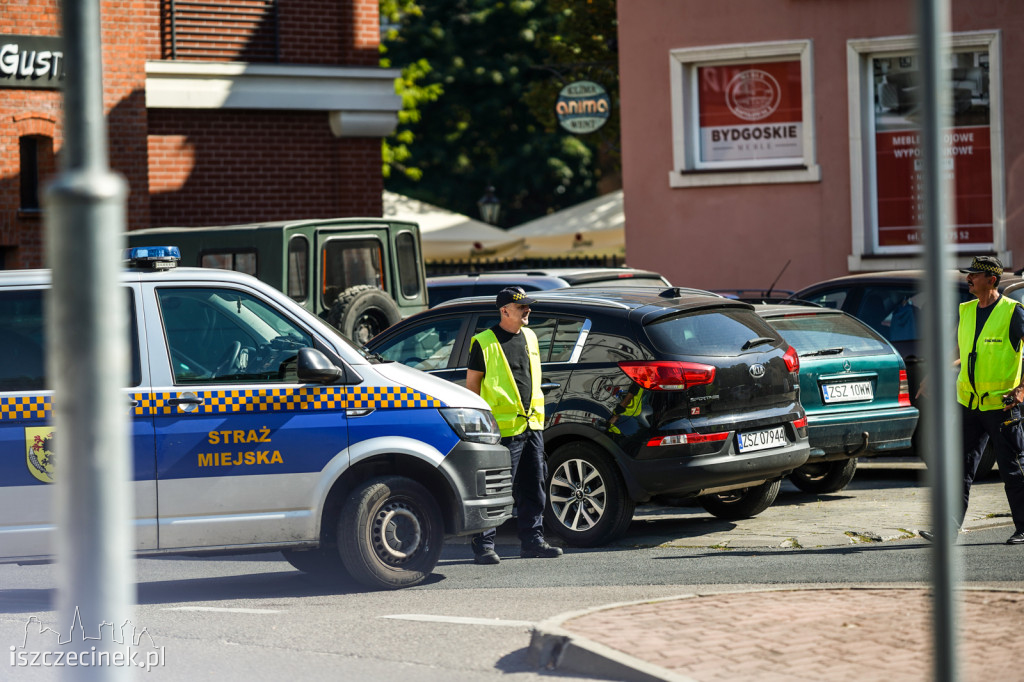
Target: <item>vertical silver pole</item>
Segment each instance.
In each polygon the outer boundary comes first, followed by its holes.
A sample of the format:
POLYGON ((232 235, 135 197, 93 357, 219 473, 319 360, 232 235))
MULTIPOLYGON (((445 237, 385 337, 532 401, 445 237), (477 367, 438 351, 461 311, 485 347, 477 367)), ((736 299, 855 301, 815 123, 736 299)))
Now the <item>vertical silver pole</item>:
POLYGON ((954 537, 958 527, 962 494, 962 461, 960 422, 949 362, 954 355, 953 339, 957 301, 948 273, 953 265, 948 244, 949 226, 954 189, 951 181, 952 167, 945 168, 942 139, 950 127, 950 73, 948 68, 950 11, 949 0, 919 0, 920 52, 923 121, 921 143, 924 177, 925 286, 930 302, 925 311, 925 347, 930 390, 922 421, 926 428, 925 443, 929 459, 929 480, 932 501, 931 514, 935 540, 932 567, 934 606, 933 610, 934 680, 946 681, 959 680, 957 648, 958 601, 956 591, 960 578, 959 555, 954 537))
MULTIPOLYGON (((47 254, 54 275, 47 316, 49 374, 52 379, 55 430, 57 434, 59 465, 55 487, 56 549, 59 577, 59 626, 64 629, 74 622, 73 637, 83 650, 124 651, 111 640, 129 618, 135 590, 132 559, 132 495, 126 387, 128 362, 127 299, 118 278, 125 220, 126 182, 109 170, 103 99, 99 0, 63 0, 62 15, 67 77, 64 94, 64 142, 61 171, 46 193, 47 254), (76 612, 85 635, 103 639, 82 643, 76 612)), ((107 680, 131 678, 132 668, 106 665, 64 668, 69 679, 107 680)))

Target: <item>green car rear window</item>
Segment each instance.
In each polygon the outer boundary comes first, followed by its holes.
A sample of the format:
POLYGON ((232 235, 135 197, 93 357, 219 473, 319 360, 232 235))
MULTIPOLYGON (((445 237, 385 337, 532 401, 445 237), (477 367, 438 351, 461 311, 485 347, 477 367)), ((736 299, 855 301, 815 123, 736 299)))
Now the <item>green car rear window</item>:
POLYGON ((770 318, 770 322, 789 344, 793 346, 801 356, 822 351, 832 351, 829 355, 842 356, 883 354, 892 353, 891 347, 872 330, 852 317, 845 315, 796 315, 784 317, 770 318))

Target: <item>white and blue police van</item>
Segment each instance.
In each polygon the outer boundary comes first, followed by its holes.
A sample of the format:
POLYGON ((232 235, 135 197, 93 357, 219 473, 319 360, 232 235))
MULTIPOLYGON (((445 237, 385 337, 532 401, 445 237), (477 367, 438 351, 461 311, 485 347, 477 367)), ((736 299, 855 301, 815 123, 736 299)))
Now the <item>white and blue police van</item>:
MULTIPOLYGON (((129 248, 121 280, 130 321, 131 377, 125 398, 131 414, 135 549, 139 555, 222 553, 280 550, 293 567, 315 574, 346 576, 373 588, 396 588, 421 583, 435 568, 445 537, 472 534, 501 524, 512 515, 510 458, 486 403, 472 392, 419 371, 365 354, 289 297, 250 276, 226 270, 176 267, 180 255, 175 247, 129 248)), ((53 482, 61 476, 61 459, 74 451, 52 428, 53 394, 46 372, 45 316, 50 279, 48 270, 0 272, 0 563, 39 563, 54 555, 53 482)))

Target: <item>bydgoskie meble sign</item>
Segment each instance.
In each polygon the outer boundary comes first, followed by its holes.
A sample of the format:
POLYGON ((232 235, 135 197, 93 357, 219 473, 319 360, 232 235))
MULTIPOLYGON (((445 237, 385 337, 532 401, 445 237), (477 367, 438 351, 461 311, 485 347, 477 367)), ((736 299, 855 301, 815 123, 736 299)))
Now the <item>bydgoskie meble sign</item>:
POLYGON ((773 164, 803 162, 803 151, 801 66, 798 60, 780 62, 731 64, 698 68, 700 144, 700 161, 704 163, 773 164))
POLYGON ((11 35, 0 35, 0 87, 19 88, 37 88, 56 89, 62 86, 64 78, 64 60, 62 39, 55 37, 11 35))
POLYGON ((567 85, 560 91, 556 104, 556 114, 560 124, 566 130, 575 134, 584 134, 596 131, 606 122, 610 115, 611 104, 609 96, 602 86, 590 81, 578 81, 567 85))

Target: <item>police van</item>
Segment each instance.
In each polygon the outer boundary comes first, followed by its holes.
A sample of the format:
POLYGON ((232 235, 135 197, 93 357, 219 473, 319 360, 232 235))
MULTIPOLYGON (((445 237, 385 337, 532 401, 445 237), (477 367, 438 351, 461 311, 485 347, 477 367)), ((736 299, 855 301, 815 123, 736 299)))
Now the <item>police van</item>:
MULTIPOLYGON (((279 549, 292 565, 306 572, 350 577, 372 588, 396 588, 420 583, 435 568, 445 536, 466 535, 497 526, 511 517, 511 463, 489 408, 479 396, 444 380, 361 352, 327 324, 282 293, 248 275, 225 270, 175 267, 181 255, 175 247, 129 248, 121 280, 130 319, 131 377, 124 402, 131 415, 135 548, 139 555, 221 553, 279 549)), ((61 476, 61 458, 73 451, 52 428, 53 393, 46 375, 44 319, 51 276, 42 270, 0 272, 0 563, 45 561, 53 552, 52 483, 61 476)))

